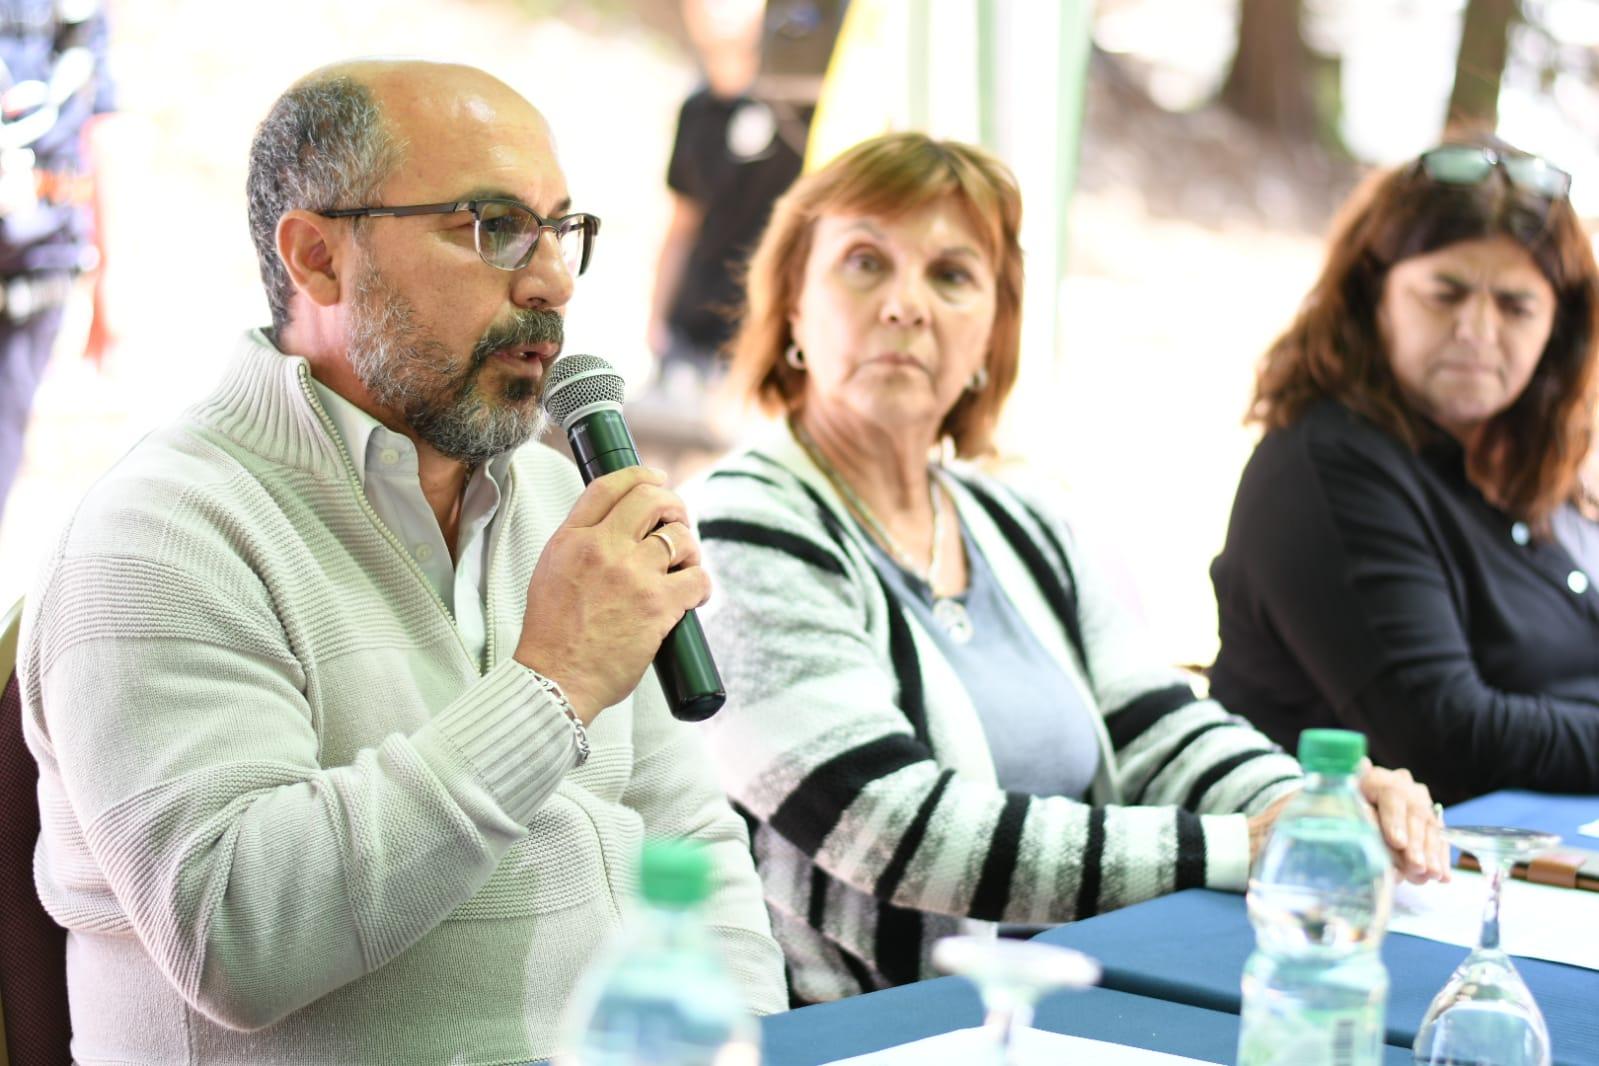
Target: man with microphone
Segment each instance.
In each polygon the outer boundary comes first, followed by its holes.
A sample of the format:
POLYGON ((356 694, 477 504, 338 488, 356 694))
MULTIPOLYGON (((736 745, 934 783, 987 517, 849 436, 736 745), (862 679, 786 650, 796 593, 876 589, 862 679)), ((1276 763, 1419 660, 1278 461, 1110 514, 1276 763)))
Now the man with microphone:
POLYGON ((555 1021, 577 975, 618 923, 642 838, 688 836, 710 849, 718 876, 706 919, 756 1011, 786 1006, 782 974, 741 824, 719 793, 692 731, 674 722, 649 666, 665 638, 710 591, 682 504, 653 470, 630 466, 582 483, 562 456, 527 442, 541 431, 540 384, 563 343, 562 313, 593 253, 599 219, 575 210, 542 115, 506 86, 472 67, 370 60, 315 71, 278 99, 251 145, 249 215, 273 322, 243 337, 217 389, 175 424, 148 437, 86 497, 29 601, 20 665, 26 737, 41 766, 38 882, 44 905, 68 930, 74 1057, 81 1062, 501 1062, 543 1058, 555 1051, 555 1021))

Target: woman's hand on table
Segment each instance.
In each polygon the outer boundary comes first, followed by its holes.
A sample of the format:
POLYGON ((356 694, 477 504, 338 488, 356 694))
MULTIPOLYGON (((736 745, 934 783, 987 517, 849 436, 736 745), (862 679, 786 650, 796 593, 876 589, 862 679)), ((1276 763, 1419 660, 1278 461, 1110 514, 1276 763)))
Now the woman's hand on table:
POLYGON ((1359 779, 1360 792, 1374 809, 1378 824, 1392 855, 1398 873, 1408 881, 1419 884, 1431 880, 1449 880, 1449 851, 1439 810, 1426 786, 1414 780, 1406 769, 1391 770, 1367 765, 1359 779))
POLYGON ((1250 864, 1252 869, 1264 846, 1273 826, 1287 804, 1298 796, 1300 792, 1296 789, 1278 799, 1263 811, 1248 819, 1250 864))
MULTIPOLYGON (((1449 879, 1448 848, 1439 811, 1425 785, 1416 782, 1408 770, 1390 770, 1371 766, 1367 763, 1359 778, 1360 793, 1374 809, 1376 819, 1399 875, 1413 883, 1449 879)), ((1265 810, 1249 819, 1249 833, 1251 862, 1257 857, 1273 825, 1287 803, 1296 796, 1296 792, 1281 798, 1265 810)))

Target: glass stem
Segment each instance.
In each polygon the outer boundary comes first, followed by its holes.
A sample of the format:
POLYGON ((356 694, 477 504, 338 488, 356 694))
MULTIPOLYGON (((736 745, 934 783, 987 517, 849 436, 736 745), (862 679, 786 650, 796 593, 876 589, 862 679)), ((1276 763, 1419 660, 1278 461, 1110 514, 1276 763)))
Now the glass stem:
POLYGON ((1500 950, 1500 910, 1504 883, 1512 865, 1512 860, 1500 856, 1486 857, 1479 855, 1479 862, 1489 877, 1489 893, 1483 916, 1478 948, 1484 950, 1500 950))
POLYGON ((1033 1013, 1032 1005, 1019 999, 1008 997, 992 1005, 984 1022, 996 1032, 1001 1052, 1001 1062, 1007 1066, 1013 1063, 1015 1054, 1014 1048, 1020 1032, 1031 1024, 1033 1013))

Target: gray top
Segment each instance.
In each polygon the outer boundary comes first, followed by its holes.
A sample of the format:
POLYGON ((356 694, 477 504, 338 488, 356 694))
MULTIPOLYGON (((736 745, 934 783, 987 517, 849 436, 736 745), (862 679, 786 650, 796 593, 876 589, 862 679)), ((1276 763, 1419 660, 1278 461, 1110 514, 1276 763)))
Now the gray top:
POLYGON ((998 784, 1009 792, 1084 799, 1099 765, 1099 747, 1090 715, 1095 713, 1037 639, 1002 588, 971 534, 962 525, 970 579, 965 594, 954 598, 964 604, 971 623, 972 638, 964 644, 954 640, 933 613, 933 599, 926 583, 900 566, 869 536, 872 562, 894 594, 933 637, 956 672, 980 718, 991 752, 998 784))

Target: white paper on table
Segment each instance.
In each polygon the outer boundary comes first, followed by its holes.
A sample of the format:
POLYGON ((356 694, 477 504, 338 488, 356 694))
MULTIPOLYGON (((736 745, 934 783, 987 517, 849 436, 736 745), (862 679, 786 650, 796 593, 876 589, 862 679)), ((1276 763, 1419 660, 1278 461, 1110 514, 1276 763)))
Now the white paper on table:
MULTIPOLYGON (((1061 1063, 1070 1062, 1092 1063, 1096 1066, 1217 1066, 1207 1060, 1200 1060, 1029 1028, 1018 1032, 1016 1051, 1021 1062, 1061 1063)), ((983 1027, 957 1030, 860 1056, 837 1061, 829 1066, 965 1066, 983 1060, 995 1036, 983 1027)))
MULTIPOLYGON (((1501 947, 1510 954, 1599 970, 1599 892, 1537 884, 1513 878, 1505 882, 1501 911, 1501 947)), ((1487 900, 1488 882, 1480 873, 1455 869, 1450 883, 1431 882, 1424 885, 1400 884, 1388 930, 1470 948, 1476 945, 1487 900)))
POLYGON ((1584 835, 1594 837, 1599 837, 1599 819, 1585 823, 1578 828, 1578 833, 1584 835))

